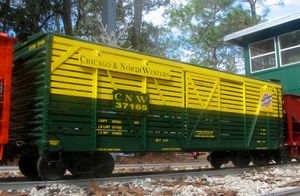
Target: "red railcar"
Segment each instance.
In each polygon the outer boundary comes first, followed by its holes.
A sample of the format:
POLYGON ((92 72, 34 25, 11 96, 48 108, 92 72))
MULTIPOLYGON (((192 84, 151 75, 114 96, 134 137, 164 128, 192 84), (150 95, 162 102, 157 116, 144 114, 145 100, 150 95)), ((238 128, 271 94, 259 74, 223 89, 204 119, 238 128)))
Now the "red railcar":
POLYGON ((14 44, 17 40, 14 38, 9 37, 5 34, 4 33, 0 33, 0 161, 2 158, 4 149, 4 145, 7 144, 8 140, 9 117, 10 113, 10 102, 11 88, 12 68, 13 52, 14 44))
POLYGON ((290 157, 293 158, 299 158, 300 135, 300 96, 298 95, 285 95, 284 98, 284 108, 286 116, 286 134, 285 145, 289 147, 287 148, 290 149, 290 157))

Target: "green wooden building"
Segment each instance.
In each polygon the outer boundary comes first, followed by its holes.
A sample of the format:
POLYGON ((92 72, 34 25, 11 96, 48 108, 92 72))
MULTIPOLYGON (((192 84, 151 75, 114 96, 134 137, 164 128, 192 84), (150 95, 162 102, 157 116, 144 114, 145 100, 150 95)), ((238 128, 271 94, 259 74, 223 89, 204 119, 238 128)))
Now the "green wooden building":
POLYGON ((236 44, 244 48, 245 66, 246 75, 252 77, 268 80, 280 80, 285 94, 300 94, 300 12, 284 17, 268 21, 234 33, 228 35, 224 37, 224 41, 236 44))

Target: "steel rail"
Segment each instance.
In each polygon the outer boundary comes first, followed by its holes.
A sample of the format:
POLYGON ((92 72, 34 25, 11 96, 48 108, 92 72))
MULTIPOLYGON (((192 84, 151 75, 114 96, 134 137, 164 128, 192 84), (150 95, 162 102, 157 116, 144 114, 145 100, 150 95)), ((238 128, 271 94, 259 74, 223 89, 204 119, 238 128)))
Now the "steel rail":
MULTIPOLYGON (((170 163, 152 164, 117 164, 115 165, 115 169, 126 168, 153 168, 170 167, 189 167, 204 166, 209 165, 209 163, 201 162, 190 162, 186 163, 170 163)), ((12 172, 19 171, 18 167, 16 166, 0 166, 0 173, 3 172, 12 172)))
POLYGON ((300 187, 292 188, 290 187, 284 190, 276 191, 266 194, 265 194, 261 196, 299 196, 300 194, 300 187))

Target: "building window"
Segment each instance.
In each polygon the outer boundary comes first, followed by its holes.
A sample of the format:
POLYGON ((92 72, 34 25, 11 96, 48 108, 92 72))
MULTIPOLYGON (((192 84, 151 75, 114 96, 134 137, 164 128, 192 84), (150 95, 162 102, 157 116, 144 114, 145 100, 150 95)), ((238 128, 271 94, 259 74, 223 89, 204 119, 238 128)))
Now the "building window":
POLYGON ((270 39, 265 40, 251 44, 250 45, 250 63, 251 73, 270 69, 278 67, 277 66, 276 57, 275 46, 275 42, 274 37, 270 39))
POLYGON ((280 45, 280 53, 281 65, 285 66, 288 65, 300 62, 300 30, 298 30, 293 32, 285 34, 279 37, 280 45))

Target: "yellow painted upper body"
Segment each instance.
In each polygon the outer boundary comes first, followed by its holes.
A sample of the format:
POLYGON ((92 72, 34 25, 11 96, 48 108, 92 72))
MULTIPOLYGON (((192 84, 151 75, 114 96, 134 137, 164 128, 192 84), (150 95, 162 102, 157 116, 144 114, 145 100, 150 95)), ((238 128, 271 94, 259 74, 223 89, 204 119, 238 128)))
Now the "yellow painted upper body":
POLYGON ((51 80, 51 93, 64 95, 109 100, 113 100, 113 90, 120 90, 134 91, 142 93, 148 94, 150 98, 150 104, 156 105, 217 111, 256 115, 282 116, 281 106, 282 102, 281 85, 272 83, 201 67, 136 53, 128 51, 85 42, 57 36, 53 36, 52 47, 51 80))

